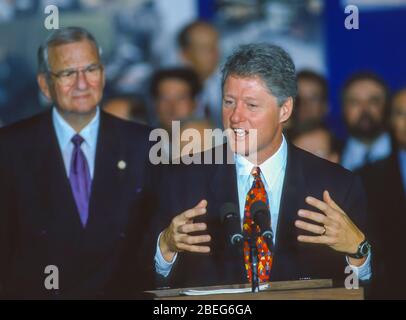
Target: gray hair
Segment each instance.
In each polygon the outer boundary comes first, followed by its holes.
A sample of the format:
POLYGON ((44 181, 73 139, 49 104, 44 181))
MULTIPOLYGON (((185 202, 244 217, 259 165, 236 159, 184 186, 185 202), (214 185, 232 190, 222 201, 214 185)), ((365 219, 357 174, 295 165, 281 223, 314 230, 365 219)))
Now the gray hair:
POLYGON ((102 52, 94 36, 90 32, 83 28, 79 27, 67 27, 65 28, 59 29, 52 33, 38 49, 38 73, 48 73, 50 70, 48 50, 51 47, 77 42, 84 40, 88 40, 94 44, 97 49, 98 54, 100 59, 102 52))
POLYGON ((295 67, 292 59, 287 52, 278 46, 264 43, 241 45, 228 57, 222 69, 222 88, 224 89, 225 80, 230 76, 245 77, 259 77, 265 84, 270 93, 276 97, 280 107, 290 97, 295 100, 297 89, 297 85, 295 67))

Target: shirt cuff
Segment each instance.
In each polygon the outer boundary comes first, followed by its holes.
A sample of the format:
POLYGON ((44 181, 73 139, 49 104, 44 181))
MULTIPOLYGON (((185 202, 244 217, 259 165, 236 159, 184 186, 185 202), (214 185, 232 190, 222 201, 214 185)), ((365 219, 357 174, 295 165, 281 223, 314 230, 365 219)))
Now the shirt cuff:
POLYGON ((359 280, 366 281, 370 279, 372 275, 371 264, 371 260, 372 252, 370 252, 367 257, 367 258, 361 266, 354 266, 349 263, 349 259, 347 255, 346 258, 346 260, 348 265, 349 265, 353 272, 357 274, 359 280))
POLYGON ((157 241, 155 257, 154 259, 155 261, 155 269, 157 273, 165 277, 167 277, 171 271, 172 267, 175 262, 177 257, 177 252, 171 261, 167 262, 162 255, 161 251, 159 247, 159 243, 162 233, 160 233, 160 234, 157 241))

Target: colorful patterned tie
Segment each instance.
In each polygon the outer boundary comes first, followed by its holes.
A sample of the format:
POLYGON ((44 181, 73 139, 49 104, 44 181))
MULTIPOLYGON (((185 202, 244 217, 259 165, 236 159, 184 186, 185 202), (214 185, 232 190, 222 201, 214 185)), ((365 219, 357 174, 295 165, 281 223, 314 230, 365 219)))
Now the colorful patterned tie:
POLYGON ((87 161, 85 156, 83 152, 80 147, 84 140, 80 135, 76 134, 71 140, 74 145, 74 147, 71 160, 69 178, 72 190, 77 207, 80 217, 83 226, 86 226, 88 218, 89 202, 90 195, 91 189, 91 180, 90 173, 87 161))
MULTIPOLYGON (((269 208, 269 203, 266 191, 262 180, 261 179, 261 172, 259 167, 256 167, 251 171, 254 178, 253 184, 246 197, 246 201, 244 211, 243 232, 248 236, 252 235, 253 228, 256 228, 257 234, 260 234, 260 228, 254 222, 250 212, 251 206, 255 201, 263 201, 269 208)), ((258 280, 261 282, 265 282, 269 281, 273 258, 270 249, 262 236, 257 238, 256 244, 258 252, 258 280)), ((251 283, 252 275, 252 264, 250 260, 250 245, 248 241, 244 241, 244 261, 248 279, 251 283)))

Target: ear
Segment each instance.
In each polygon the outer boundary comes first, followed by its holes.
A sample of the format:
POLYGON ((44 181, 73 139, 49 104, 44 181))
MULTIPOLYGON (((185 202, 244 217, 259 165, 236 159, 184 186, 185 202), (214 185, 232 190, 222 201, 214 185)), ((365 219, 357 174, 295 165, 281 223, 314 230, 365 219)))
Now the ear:
POLYGON ((41 91, 49 100, 52 100, 49 86, 46 78, 46 75, 43 73, 37 75, 37 81, 41 91))
POLYGON ((279 115, 279 119, 280 123, 286 122, 290 117, 292 113, 293 109, 293 99, 294 98, 290 97, 289 98, 288 97, 280 108, 279 115))

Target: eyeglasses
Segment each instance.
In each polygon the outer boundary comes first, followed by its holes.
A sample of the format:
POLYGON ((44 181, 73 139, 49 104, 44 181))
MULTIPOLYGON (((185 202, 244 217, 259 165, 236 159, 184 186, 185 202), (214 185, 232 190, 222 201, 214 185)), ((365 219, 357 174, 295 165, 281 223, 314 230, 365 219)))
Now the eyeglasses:
POLYGON ((100 79, 102 73, 103 67, 101 64, 93 64, 81 69, 68 69, 62 70, 56 73, 49 71, 49 75, 50 74, 55 77, 60 84, 64 86, 72 86, 76 82, 78 78, 79 72, 83 72, 84 75, 89 83, 97 83, 100 79))

